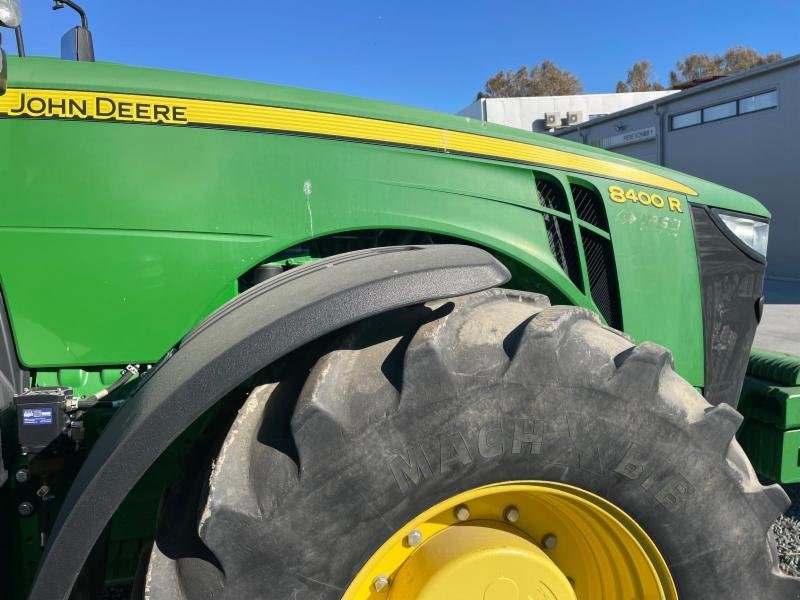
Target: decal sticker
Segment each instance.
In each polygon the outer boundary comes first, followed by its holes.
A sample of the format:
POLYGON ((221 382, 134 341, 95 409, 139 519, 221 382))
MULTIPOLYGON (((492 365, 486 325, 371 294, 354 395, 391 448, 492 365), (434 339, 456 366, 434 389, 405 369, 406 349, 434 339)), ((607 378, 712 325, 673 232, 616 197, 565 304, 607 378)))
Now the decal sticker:
POLYGON ((376 143, 445 154, 459 155, 561 169, 604 177, 693 196, 698 195, 694 189, 678 181, 628 163, 623 159, 590 155, 570 151, 537 143, 535 137, 521 140, 362 116, 251 103, 100 91, 64 90, 25 88, 10 88, 0 99, 0 118, 63 119, 170 126, 186 126, 319 137, 365 143, 376 143))
POLYGON ((53 408, 47 407, 43 408, 23 408, 23 425, 31 425, 35 426, 42 425, 52 425, 54 416, 53 413, 53 408))
POLYGON ((651 193, 641 190, 636 190, 632 188, 625 189, 619 186, 613 185, 608 188, 609 195, 612 201, 618 203, 624 203, 629 202, 646 206, 650 206, 660 209, 668 208, 669 211, 674 212, 683 213, 683 207, 680 199, 667 195, 666 197, 657 193, 651 193))

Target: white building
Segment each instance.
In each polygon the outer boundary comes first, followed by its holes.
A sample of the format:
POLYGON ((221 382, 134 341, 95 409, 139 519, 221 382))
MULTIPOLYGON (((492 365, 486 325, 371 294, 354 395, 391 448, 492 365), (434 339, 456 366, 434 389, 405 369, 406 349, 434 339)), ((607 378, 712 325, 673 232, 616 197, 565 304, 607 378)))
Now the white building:
POLYGON ((547 131, 561 127, 577 125, 637 105, 657 100, 665 96, 677 93, 676 89, 661 91, 554 96, 507 98, 488 98, 478 99, 457 114, 487 122, 505 125, 529 131, 547 131))

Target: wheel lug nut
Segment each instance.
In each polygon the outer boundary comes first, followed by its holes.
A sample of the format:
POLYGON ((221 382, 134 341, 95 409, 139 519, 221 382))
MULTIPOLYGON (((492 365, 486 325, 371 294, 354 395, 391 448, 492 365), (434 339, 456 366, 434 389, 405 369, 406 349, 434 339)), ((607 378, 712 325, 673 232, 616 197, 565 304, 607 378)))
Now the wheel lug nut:
POLYGON ((422 533, 417 529, 413 529, 406 537, 407 544, 411 547, 415 547, 419 545, 422 541, 423 537, 422 533))
POLYGON ((470 513, 469 509, 466 504, 461 504, 455 508, 454 513, 457 520, 462 522, 467 521, 470 517, 470 513))
POLYGON ((389 587, 390 582, 388 576, 382 574, 375 577, 373 581, 373 587, 377 592, 381 592, 385 590, 389 587))
POLYGON ((27 482, 30 478, 30 472, 26 469, 19 469, 15 474, 15 478, 18 483, 23 483, 27 482))
POLYGON ((18 505, 18 512, 21 516, 25 517, 29 516, 33 513, 34 509, 33 504, 30 502, 25 501, 18 505))
POLYGON ((548 550, 551 550, 557 547, 558 542, 557 538, 553 533, 548 533, 542 538, 541 543, 542 547, 548 550))
POLYGON ((516 506, 511 505, 506 508, 503 513, 503 516, 506 521, 510 523, 514 523, 518 521, 520 516, 519 511, 516 506))

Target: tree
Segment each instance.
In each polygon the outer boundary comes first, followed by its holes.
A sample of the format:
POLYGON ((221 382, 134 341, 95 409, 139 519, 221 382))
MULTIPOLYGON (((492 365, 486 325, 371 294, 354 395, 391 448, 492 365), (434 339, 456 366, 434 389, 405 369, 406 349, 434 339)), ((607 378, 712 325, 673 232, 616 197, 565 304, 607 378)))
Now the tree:
POLYGON ((737 47, 726 50, 723 59, 723 64, 727 74, 734 73, 746 70, 782 59, 782 54, 777 52, 764 55, 760 55, 755 49, 738 46, 737 47))
POLYGON ((690 81, 707 77, 722 75, 728 75, 779 60, 783 57, 780 53, 760 54, 755 49, 737 46, 727 50, 722 54, 711 55, 704 53, 691 54, 676 62, 676 70, 670 72, 670 84, 673 86, 690 81))
POLYGON ((616 84, 616 93, 633 92, 656 91, 665 89, 661 82, 652 81, 652 63, 648 60, 644 60, 636 63, 629 69, 626 82, 620 81, 616 84))
POLYGON ((522 65, 516 72, 511 70, 499 71, 486 82, 483 91, 478 93, 477 98, 540 96, 573 95, 582 92, 582 85, 578 78, 569 71, 560 69, 556 64, 549 60, 545 60, 539 65, 533 66, 529 69, 522 65))

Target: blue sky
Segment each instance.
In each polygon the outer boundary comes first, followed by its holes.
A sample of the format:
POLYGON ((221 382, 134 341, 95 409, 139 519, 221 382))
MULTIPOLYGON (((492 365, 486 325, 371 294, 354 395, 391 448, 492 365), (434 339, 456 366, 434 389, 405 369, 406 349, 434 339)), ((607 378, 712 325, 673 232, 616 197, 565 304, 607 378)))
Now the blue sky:
MULTIPOLYGON (((635 61, 649 58, 663 82, 677 59, 691 52, 720 52, 731 45, 748 45, 762 52, 781 51, 785 56, 800 52, 800 1, 776 0, 756 3, 737 0, 700 2, 680 0, 670 2, 498 1, 331 1, 279 2, 272 0, 83 0, 94 36, 98 59, 278 83, 391 101, 453 113, 471 102, 487 78, 499 70, 550 59, 579 76, 587 92, 609 92, 635 61)), ((77 16, 68 9, 52 13, 50 0, 22 0, 28 54, 58 55, 60 33, 77 23, 77 16)), ((14 50, 13 40, 6 31, 5 48, 14 50)))

